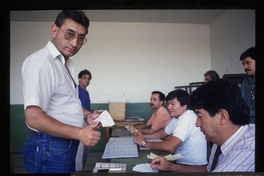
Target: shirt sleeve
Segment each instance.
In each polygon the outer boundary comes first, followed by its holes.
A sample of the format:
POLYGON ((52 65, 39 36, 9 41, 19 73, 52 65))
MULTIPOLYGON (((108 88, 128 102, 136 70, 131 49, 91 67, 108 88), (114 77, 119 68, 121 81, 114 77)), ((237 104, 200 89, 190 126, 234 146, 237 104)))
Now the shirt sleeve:
POLYGON ((50 73, 52 71, 49 64, 45 59, 37 58, 29 58, 23 63, 22 70, 23 87, 24 103, 24 108, 25 110, 27 106, 33 105, 38 106, 42 108, 42 110, 46 112, 50 98, 53 92, 54 84, 54 78, 52 78, 50 73))
POLYGON ((151 128, 155 130, 158 130, 163 128, 166 127, 167 123, 168 124, 170 117, 169 117, 164 114, 159 114, 161 115, 158 115, 154 121, 153 120, 152 126, 151 128))
POLYGON ((178 137, 183 142, 187 139, 191 132, 194 126, 193 122, 191 122, 192 119, 187 117, 183 117, 182 120, 178 121, 177 125, 178 126, 174 127, 173 136, 178 137))

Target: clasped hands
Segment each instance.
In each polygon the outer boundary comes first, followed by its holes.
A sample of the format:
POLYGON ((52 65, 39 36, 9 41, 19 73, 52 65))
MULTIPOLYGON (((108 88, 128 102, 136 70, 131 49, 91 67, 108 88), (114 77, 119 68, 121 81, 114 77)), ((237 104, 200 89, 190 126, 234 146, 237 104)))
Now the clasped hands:
POLYGON ((144 135, 140 132, 135 132, 134 137, 134 142, 138 144, 139 145, 143 144, 142 143, 143 140, 144 142, 144 135))

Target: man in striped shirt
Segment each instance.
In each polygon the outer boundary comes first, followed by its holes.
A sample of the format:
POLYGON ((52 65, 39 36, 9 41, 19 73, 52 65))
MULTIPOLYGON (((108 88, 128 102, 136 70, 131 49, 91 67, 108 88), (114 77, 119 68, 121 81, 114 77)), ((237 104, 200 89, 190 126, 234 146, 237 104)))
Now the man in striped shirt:
POLYGON ((212 142, 213 144, 210 157, 207 166, 191 166, 171 163, 165 160, 163 156, 152 160, 151 165, 152 169, 157 169, 165 171, 184 172, 255 172, 255 124, 249 124, 250 119, 249 114, 249 108, 241 95, 239 87, 235 84, 228 80, 220 79, 219 80, 211 81, 196 89, 191 96, 191 107, 197 115, 196 126, 200 127, 201 131, 204 133, 207 140, 212 142), (216 153, 221 154, 217 157, 215 157, 216 153))

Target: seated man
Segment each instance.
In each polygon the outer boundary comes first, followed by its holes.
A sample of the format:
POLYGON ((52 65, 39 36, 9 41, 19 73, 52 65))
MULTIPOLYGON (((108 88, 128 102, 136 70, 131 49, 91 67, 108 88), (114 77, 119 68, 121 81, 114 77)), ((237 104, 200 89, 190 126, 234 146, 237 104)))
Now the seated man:
POLYGON ((235 84, 228 80, 220 79, 218 80, 209 82, 196 89, 191 96, 191 109, 195 110, 197 115, 196 126, 200 127, 201 131, 205 134, 206 139, 214 143, 210 157, 207 166, 190 166, 170 163, 162 157, 152 160, 151 165, 152 168, 165 171, 184 172, 255 172, 255 124, 249 124, 250 119, 249 114, 249 109, 240 92, 240 88, 235 84), (215 157, 216 153, 220 153, 219 157, 215 157))
POLYGON ((219 79, 219 76, 217 72, 213 70, 211 70, 207 71, 205 74, 204 72, 204 78, 206 84, 208 81, 219 79))
POLYGON ((152 108, 154 111, 151 117, 147 122, 148 123, 131 125, 128 129, 132 132, 138 131, 142 133, 152 133, 165 127, 170 122, 171 118, 168 112, 163 106, 165 100, 165 96, 162 92, 158 91, 153 91, 150 100, 150 104, 152 108))
POLYGON ((178 163, 189 165, 207 165, 207 143, 204 135, 199 128, 195 126, 196 119, 196 115, 193 111, 189 110, 190 98, 189 94, 185 90, 179 89, 170 92, 166 97, 166 100, 168 104, 167 108, 169 113, 172 118, 169 124, 165 128, 151 134, 143 134, 137 131, 134 136, 134 140, 137 144, 142 145, 148 148, 153 149, 167 151, 171 153, 179 153, 184 157, 175 161, 178 163), (167 139, 160 142, 149 142, 145 139, 157 139, 157 138, 161 139, 165 138, 167 139))

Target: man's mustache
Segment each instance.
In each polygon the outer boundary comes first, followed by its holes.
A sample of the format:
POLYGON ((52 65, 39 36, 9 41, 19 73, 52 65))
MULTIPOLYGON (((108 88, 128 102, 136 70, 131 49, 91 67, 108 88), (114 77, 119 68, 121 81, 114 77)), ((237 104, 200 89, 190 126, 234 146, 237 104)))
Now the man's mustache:
POLYGON ((252 70, 249 69, 245 69, 245 72, 250 71, 252 70))

